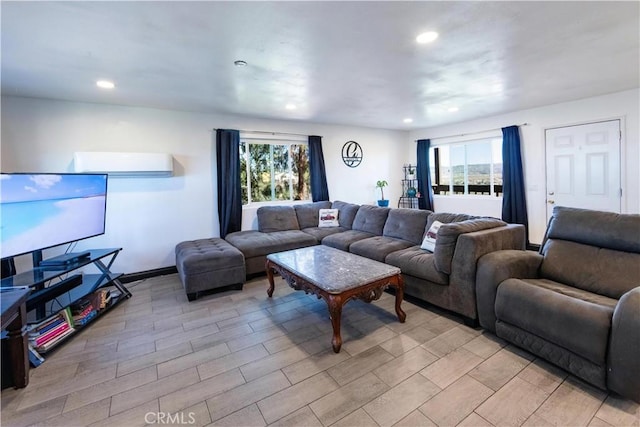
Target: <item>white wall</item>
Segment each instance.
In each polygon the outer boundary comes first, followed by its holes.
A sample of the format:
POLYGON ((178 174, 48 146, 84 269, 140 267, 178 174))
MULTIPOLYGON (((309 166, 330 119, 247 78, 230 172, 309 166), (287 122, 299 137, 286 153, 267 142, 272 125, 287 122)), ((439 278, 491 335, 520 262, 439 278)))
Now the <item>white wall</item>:
MULTIPOLYGON (((458 124, 406 132, 290 121, 264 120, 224 115, 206 114, 16 97, 2 97, 0 166, 3 172, 71 172, 73 151, 142 151, 171 153, 175 158, 176 176, 169 178, 114 178, 109 181, 107 234, 80 242, 78 249, 94 247, 123 247, 124 251, 114 265, 114 270, 129 273, 174 265, 174 245, 180 241, 219 235, 217 208, 214 137, 210 129, 218 127, 322 135, 330 199, 373 204, 379 195, 374 183, 381 178, 390 182, 384 193, 394 207, 401 192, 402 163, 415 162, 415 139, 474 132, 528 122, 521 130, 532 242, 540 243, 546 226, 544 151, 544 132, 546 128, 622 117, 624 130, 623 149, 623 212, 640 213, 639 89, 491 117, 458 124), (358 168, 348 168, 341 160, 341 146, 348 140, 355 140, 363 146, 364 160, 358 168)), ((500 216, 500 201, 491 199, 435 198, 436 210, 500 216)), ((243 229, 254 227, 255 208, 244 211, 243 229)), ((25 266, 29 260, 22 256, 17 264, 25 266)), ((49 250, 44 256, 54 255, 57 250, 49 250)))
MULTIPOLYGON (((222 115, 206 114, 16 97, 2 97, 0 165, 3 172, 71 172, 74 151, 168 152, 174 156, 175 177, 169 178, 113 178, 109 179, 107 226, 105 235, 79 242, 78 249, 97 247, 124 247, 123 251, 114 265, 114 271, 129 273, 175 265, 174 246, 181 241, 219 235, 215 165, 215 140, 212 127, 322 135, 329 190, 331 200, 343 200, 361 204, 374 203, 378 196, 375 190, 375 181, 385 178, 391 184, 385 194, 392 202, 400 196, 401 165, 406 161, 402 157, 408 136, 407 132, 285 121, 264 120, 222 115), (363 146, 364 156, 362 164, 352 170, 341 161, 341 146, 348 140, 355 140, 363 146)), ((255 209, 244 212, 247 229, 254 223, 255 209)), ((27 269, 30 257, 19 257, 18 268, 27 269)), ((45 257, 52 256, 62 249, 46 251, 45 257)))
MULTIPOLYGON (((527 203, 531 243, 541 243, 547 223, 545 188, 545 146, 544 133, 547 128, 571 125, 603 120, 622 118, 623 135, 622 146, 622 183, 623 189, 622 212, 627 213, 640 213, 640 89, 636 89, 602 96, 526 110, 450 125, 410 131, 409 154, 414 162, 416 157, 414 140, 425 138, 433 138, 477 132, 513 125, 529 123, 521 128, 523 160, 527 190, 527 203)), ((434 196, 434 209, 439 212, 461 212, 501 217, 501 199, 493 199, 480 196, 476 199, 451 196, 434 196)), ((440 143, 463 139, 473 139, 496 134, 487 132, 462 138, 452 138, 440 139, 434 142, 440 143)))
MULTIPOLYGON (((402 165, 406 162, 404 158, 404 149, 408 136, 408 132, 395 131, 388 131, 377 129, 337 126, 306 124, 298 124, 293 132, 304 133, 306 129, 315 129, 309 134, 318 134, 323 136, 323 149, 330 199, 339 200, 360 204, 375 204, 380 197, 380 190, 375 188, 376 181, 383 179, 388 181, 389 186, 384 189, 385 199, 390 199, 390 206, 395 207, 401 194, 402 165), (341 153, 343 145, 349 140, 354 140, 360 144, 363 150, 363 159, 361 164, 354 168, 346 166, 342 160, 341 153)), ((256 213, 257 207, 251 206, 243 208, 243 229, 257 229, 256 213)))

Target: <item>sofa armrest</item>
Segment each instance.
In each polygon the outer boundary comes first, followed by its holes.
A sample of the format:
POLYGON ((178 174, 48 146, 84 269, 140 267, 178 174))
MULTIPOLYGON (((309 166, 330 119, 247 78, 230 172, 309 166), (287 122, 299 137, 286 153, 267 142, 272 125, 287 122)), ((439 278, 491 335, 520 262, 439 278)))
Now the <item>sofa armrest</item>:
POLYGON ((625 397, 640 402, 640 286, 625 293, 620 299, 614 310, 612 321, 612 328, 609 345, 609 351, 607 361, 607 387, 625 397))
POLYGON ((482 327, 495 333, 496 316, 495 311, 495 303, 498 286, 505 280, 512 278, 537 278, 539 269, 543 259, 542 255, 532 251, 512 250, 502 250, 484 255, 479 259, 476 280, 476 288, 477 306, 479 322, 482 327))
POLYGON ((449 279, 450 297, 454 306, 465 305, 461 309, 461 313, 472 319, 477 319, 476 300, 476 270, 478 260, 484 255, 491 252, 507 249, 525 249, 525 234, 523 225, 508 224, 509 225, 461 234, 457 240, 451 264, 451 273, 449 279))

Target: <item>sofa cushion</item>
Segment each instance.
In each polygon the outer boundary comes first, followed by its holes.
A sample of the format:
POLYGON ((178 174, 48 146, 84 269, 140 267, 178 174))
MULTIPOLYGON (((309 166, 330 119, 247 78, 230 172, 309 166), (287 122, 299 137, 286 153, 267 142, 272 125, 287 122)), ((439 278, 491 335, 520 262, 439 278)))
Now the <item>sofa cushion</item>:
POLYGON ((383 235, 389 237, 401 239, 405 240, 414 244, 420 244, 422 240, 422 236, 425 228, 429 211, 412 209, 392 209, 389 213, 383 229, 383 235))
POLYGON ((364 205, 359 208, 353 222, 352 229, 369 233, 376 235, 382 235, 384 226, 391 208, 386 208, 369 205, 364 205))
POLYGON ((311 227, 300 230, 315 237, 318 242, 320 242, 326 237, 333 234, 342 232, 348 230, 342 227, 311 227))
POLYGON ((640 215, 622 214, 556 206, 549 224, 545 238, 566 240, 593 246, 634 253, 640 253, 640 215))
POLYGON ((430 213, 427 219, 427 223, 423 232, 423 237, 432 225, 434 221, 438 221, 442 223, 447 223, 460 222, 468 220, 478 218, 472 215, 464 214, 449 213, 443 212, 436 213, 430 213))
POLYGON ((500 284, 497 292, 495 309, 498 320, 511 324, 581 356, 599 365, 604 365, 606 360, 608 338, 611 325, 611 321, 616 301, 608 298, 583 291, 552 281, 542 279, 508 279, 500 284))
POLYGON ((267 233, 279 231, 296 230, 300 230, 298 222, 294 208, 291 206, 264 206, 257 209, 258 229, 259 231, 267 233))
POLYGON ((385 263, 399 267, 404 274, 423 279, 441 285, 448 285, 449 281, 449 276, 438 271, 435 267, 435 263, 434 254, 424 251, 418 246, 414 246, 401 250, 393 252, 387 255, 385 259, 385 263))
POLYGON ((384 262, 387 255, 393 252, 413 246, 413 243, 408 241, 391 237, 381 236, 376 236, 357 241, 353 243, 349 246, 349 252, 382 262, 384 262))
POLYGON ((331 207, 334 208, 339 209, 339 216, 338 214, 339 225, 347 229, 351 229, 355 217, 360 207, 360 205, 338 201, 334 201, 331 207))
POLYGON ((240 250, 246 258, 262 256, 272 253, 304 247, 318 244, 316 238, 311 235, 299 230, 293 230, 265 233, 254 230, 229 233, 225 238, 226 241, 240 250))
POLYGON ((447 274, 451 274, 451 265, 458 237, 462 234, 494 228, 508 225, 501 220, 490 218, 478 218, 458 222, 443 224, 439 229, 435 248, 434 252, 436 268, 441 272, 447 274))
POLYGON ((573 289, 560 283, 536 279, 507 279, 499 285, 496 297, 496 315, 499 320, 509 323, 577 354, 597 364, 605 365, 607 351, 607 345, 615 301, 584 291, 573 289))
POLYGON ((297 219, 298 225, 300 229, 312 227, 317 227, 319 222, 319 210, 324 209, 331 208, 331 201, 321 201, 317 202, 293 205, 297 219))
POLYGON ((615 309, 618 302, 618 300, 594 293, 586 291, 551 280, 545 279, 521 279, 527 282, 533 284, 538 287, 546 289, 574 298, 615 309))
POLYGON ((614 250, 558 239, 548 239, 542 250, 544 257, 541 268, 541 277, 547 278, 588 291, 618 299, 626 292, 640 285, 640 254, 614 250))
POLYGON ((349 248, 351 244, 360 240, 366 239, 374 236, 374 234, 356 230, 348 230, 343 232, 339 233, 332 234, 322 239, 322 244, 338 249, 345 251, 349 251, 349 248))

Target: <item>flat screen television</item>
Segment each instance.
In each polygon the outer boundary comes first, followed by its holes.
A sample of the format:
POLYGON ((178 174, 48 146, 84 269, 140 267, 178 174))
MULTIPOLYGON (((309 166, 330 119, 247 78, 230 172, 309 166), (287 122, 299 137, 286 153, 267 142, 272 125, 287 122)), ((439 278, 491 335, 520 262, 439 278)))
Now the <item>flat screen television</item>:
POLYGON ((0 258, 8 258, 41 250, 104 234, 105 230, 107 185, 107 174, 37 173, 1 173, 0 178, 0 258))

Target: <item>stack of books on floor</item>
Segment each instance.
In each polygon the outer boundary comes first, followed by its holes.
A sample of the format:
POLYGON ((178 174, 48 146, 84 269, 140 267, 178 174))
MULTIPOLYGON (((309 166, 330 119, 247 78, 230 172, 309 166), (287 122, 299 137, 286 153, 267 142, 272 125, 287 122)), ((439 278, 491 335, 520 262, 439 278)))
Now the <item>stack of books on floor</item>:
POLYGON ((73 315, 74 324, 78 326, 83 326, 93 319, 97 315, 97 311, 96 306, 92 301, 93 299, 91 294, 90 296, 81 299, 75 303, 71 307, 71 311, 73 315))
POLYGON ((30 346, 39 352, 45 352, 49 350, 66 337, 75 331, 74 322, 70 308, 66 308, 55 315, 31 327, 29 334, 29 342, 30 346))
POLYGON ((100 289, 78 300, 68 307, 35 325, 30 325, 29 336, 29 340, 30 360, 34 366, 38 366, 43 360, 38 353, 42 353, 46 352, 62 341, 69 335, 75 332, 77 328, 81 328, 92 320, 103 310, 109 307, 119 299, 121 292, 115 289, 111 290, 107 289, 100 289))

